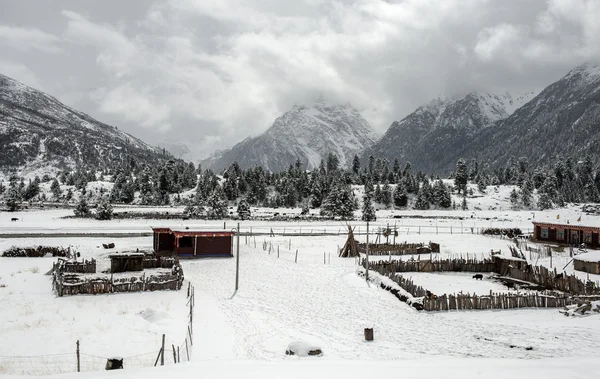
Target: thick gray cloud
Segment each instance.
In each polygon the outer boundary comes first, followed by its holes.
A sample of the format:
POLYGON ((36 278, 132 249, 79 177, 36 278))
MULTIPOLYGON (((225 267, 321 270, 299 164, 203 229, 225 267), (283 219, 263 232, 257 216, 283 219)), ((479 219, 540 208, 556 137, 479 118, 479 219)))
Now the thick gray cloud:
POLYGON ((474 90, 521 92, 539 90, 580 63, 600 60, 600 0, 415 0, 393 1, 371 0, 241 0, 95 1, 55 0, 51 2, 25 1, 3 2, 0 14, 0 71, 49 92, 68 104, 155 144, 165 141, 190 143, 200 157, 265 130, 276 117, 295 104, 310 102, 319 96, 356 105, 379 133, 418 106, 440 95, 456 95, 474 90))

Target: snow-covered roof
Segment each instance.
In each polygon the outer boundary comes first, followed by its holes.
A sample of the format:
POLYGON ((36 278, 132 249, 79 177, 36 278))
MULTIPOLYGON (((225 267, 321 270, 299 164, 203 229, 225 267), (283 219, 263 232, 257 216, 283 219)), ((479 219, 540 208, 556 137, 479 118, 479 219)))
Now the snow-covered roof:
POLYGON ((117 257, 143 257, 146 255, 142 252, 117 252, 109 255, 110 258, 117 257))
POLYGON ((549 224, 567 227, 581 227, 600 228, 600 217, 593 215, 589 215, 573 209, 561 209, 555 211, 555 214, 546 212, 547 213, 534 212, 533 223, 549 224))
POLYGON ((594 251, 583 254, 575 256, 575 260, 577 260, 587 262, 600 262, 600 251, 594 251))

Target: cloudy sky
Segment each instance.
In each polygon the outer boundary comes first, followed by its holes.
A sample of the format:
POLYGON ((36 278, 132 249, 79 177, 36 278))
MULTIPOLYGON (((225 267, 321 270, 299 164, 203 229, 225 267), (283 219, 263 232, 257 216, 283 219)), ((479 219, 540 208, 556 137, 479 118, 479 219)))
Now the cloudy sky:
POLYGON ((321 96, 332 101, 349 102, 358 108, 379 133, 420 105, 440 95, 451 96, 476 90, 518 93, 539 90, 580 63, 600 60, 600 0, 217 0, 87 0, 0 0, 0 72, 54 95, 67 104, 156 145, 164 141, 192 144, 201 157, 263 131, 281 114, 295 104, 305 104, 321 96))

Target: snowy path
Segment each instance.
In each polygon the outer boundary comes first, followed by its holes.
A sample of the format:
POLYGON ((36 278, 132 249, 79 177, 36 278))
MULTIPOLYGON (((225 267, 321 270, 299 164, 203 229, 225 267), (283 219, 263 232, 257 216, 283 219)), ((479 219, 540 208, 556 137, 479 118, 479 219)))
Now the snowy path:
POLYGON ((568 319, 554 309, 546 310, 493 311, 431 314, 420 313, 400 302, 387 292, 368 285, 356 275, 352 260, 333 259, 331 264, 304 263, 269 255, 264 250, 243 246, 241 260, 240 291, 233 297, 235 266, 235 259, 203 260, 183 263, 186 276, 194 285, 196 290, 195 330, 197 334, 193 360, 201 360, 222 357, 265 360, 286 359, 284 352, 288 343, 301 338, 319 344, 325 352, 325 359, 395 359, 431 355, 508 358, 530 358, 595 355, 600 347, 600 327, 597 316, 580 319, 568 319), (372 344, 363 342, 364 327, 375 327, 375 340, 372 344), (534 350, 526 351, 526 346, 532 346, 534 350))

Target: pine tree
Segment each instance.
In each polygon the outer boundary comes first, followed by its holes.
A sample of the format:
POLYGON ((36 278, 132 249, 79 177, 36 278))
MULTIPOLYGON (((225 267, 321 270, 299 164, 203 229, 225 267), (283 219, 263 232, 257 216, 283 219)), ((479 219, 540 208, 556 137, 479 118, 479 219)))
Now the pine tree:
POLYGON ((382 204, 387 208, 391 205, 392 201, 392 194, 390 186, 386 181, 382 187, 380 197, 381 195, 381 204, 382 204))
POLYGON ((221 186, 217 186, 212 192, 209 196, 207 200, 207 214, 209 218, 216 219, 222 219, 226 217, 227 213, 227 202, 225 194, 221 186))
POLYGON ((347 185, 340 183, 335 183, 321 207, 321 215, 328 217, 339 217, 346 220, 353 219, 354 215, 354 211, 356 204, 354 196, 349 185, 347 185))
POLYGON ((406 207, 408 202, 408 195, 405 187, 403 183, 398 183, 395 189, 393 194, 393 198, 394 206, 397 207, 406 207))
POLYGON ((438 179, 434 184, 432 189, 433 193, 433 203, 437 206, 444 208, 450 208, 452 204, 451 196, 450 191, 446 185, 445 185, 441 179, 438 179))
POLYGON ((378 184, 375 186, 374 197, 375 202, 380 203, 382 202, 382 197, 381 186, 378 184))
POLYGON ((422 190, 419 190, 417 194, 417 198, 414 207, 414 209, 419 210, 426 210, 430 208, 430 204, 429 202, 424 195, 422 190))
POLYGON ((424 197, 424 199, 430 203, 435 203, 434 195, 433 190, 429 181, 429 179, 425 178, 421 186, 421 192, 424 197))
POLYGON ((534 186, 532 179, 527 178, 524 183, 521 192, 521 202, 523 206, 527 208, 531 207, 532 203, 532 198, 534 186))
POLYGON ((108 199, 104 198, 102 198, 98 203, 96 209, 95 218, 99 220, 108 220, 112 219, 113 215, 113 208, 108 199))
POLYGON ((462 158, 457 161, 456 168, 454 175, 454 180, 456 189, 459 194, 461 193, 466 194, 468 177, 468 169, 465 162, 462 158))
POLYGON ((33 181, 30 180, 27 186, 23 192, 23 198, 26 202, 32 199, 39 194, 40 190, 39 183, 40 183, 39 178, 36 177, 37 180, 33 180, 33 181))
POLYGON ((467 199, 466 201, 466 196, 463 196, 462 205, 461 203, 461 208, 464 212, 464 210, 468 210, 467 199))
POLYGON ((358 156, 356 154, 353 159, 352 170, 352 172, 355 174, 353 175, 358 175, 360 171, 360 161, 358 156))
POLYGON ((537 205, 540 210, 545 210, 550 209, 553 207, 552 202, 548 193, 542 192, 539 197, 537 205))
POLYGON ((52 182, 50 189, 53 195, 54 199, 59 199, 62 193, 58 180, 55 178, 52 182))
POLYGON ((75 207, 74 212, 75 216, 80 217, 85 217, 89 216, 91 212, 90 211, 89 206, 84 196, 81 196, 78 202, 75 207))
POLYGON ((249 219, 251 215, 251 212, 250 207, 246 199, 242 198, 239 202, 238 204, 237 211, 238 217, 243 221, 249 219))
POLYGON ((510 194, 510 199, 511 207, 514 211, 515 210, 519 208, 519 195, 516 189, 514 187, 510 194))
POLYGON ((376 213, 372 203, 372 197, 371 193, 366 192, 364 196, 363 197, 363 203, 361 220, 366 222, 367 221, 375 221, 376 219, 376 213))
POLYGON ((484 177, 480 175, 476 180, 477 180, 477 184, 479 192, 483 194, 485 194, 487 188, 485 179, 484 177))
POLYGON ((16 211, 20 209, 21 201, 21 197, 18 190, 16 186, 12 185, 9 188, 5 197, 5 203, 9 211, 12 212, 16 211))
POLYGON ((141 173, 139 179, 139 185, 138 185, 140 192, 140 203, 143 205, 150 205, 153 201, 152 196, 153 190, 151 180, 151 174, 149 168, 145 167, 141 173))

